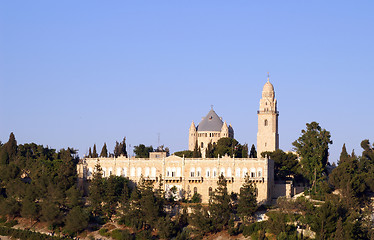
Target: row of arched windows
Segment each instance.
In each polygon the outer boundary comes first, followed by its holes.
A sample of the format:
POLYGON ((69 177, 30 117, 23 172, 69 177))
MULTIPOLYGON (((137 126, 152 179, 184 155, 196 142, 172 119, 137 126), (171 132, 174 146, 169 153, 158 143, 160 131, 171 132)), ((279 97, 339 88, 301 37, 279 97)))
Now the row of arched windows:
MULTIPOLYGON (((130 168, 130 173, 128 176, 128 170, 125 166, 125 168, 117 168, 116 174, 117 176, 132 177, 139 177, 143 175, 145 177, 156 177, 156 168, 154 167, 150 168, 146 167, 143 173, 141 167, 136 168, 134 167, 130 168)), ((224 168, 216 169, 218 168, 206 168, 204 173, 206 178, 214 178, 218 177, 222 175, 226 177, 233 177, 233 173, 230 167, 226 169, 224 168)), ((262 172, 262 168, 252 168, 248 170, 247 168, 235 168, 235 177, 245 177, 247 173, 251 178, 259 177, 263 176, 262 172)), ((176 167, 171 168, 169 166, 166 170, 166 177, 181 177, 182 175, 180 167, 174 168, 176 167)), ((200 167, 195 168, 190 168, 190 172, 189 177, 203 177, 203 173, 200 167)), ((102 167, 103 177, 108 177, 113 174, 113 168, 103 168, 102 167)), ((88 177, 92 176, 93 169, 88 167, 88 171, 87 175, 88 177)))

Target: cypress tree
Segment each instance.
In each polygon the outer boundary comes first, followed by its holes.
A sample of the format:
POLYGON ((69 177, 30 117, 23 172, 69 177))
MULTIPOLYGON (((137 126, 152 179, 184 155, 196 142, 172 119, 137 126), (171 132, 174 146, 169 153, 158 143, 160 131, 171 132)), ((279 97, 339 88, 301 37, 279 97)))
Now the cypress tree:
POLYGON ((205 157, 208 158, 213 158, 214 156, 213 150, 214 151, 212 143, 211 142, 207 145, 205 157))
POLYGON ((92 154, 91 147, 89 147, 89 151, 88 156, 90 159, 92 156, 92 154))
POLYGON ((198 143, 196 139, 194 150, 192 156, 192 158, 200 158, 201 156, 201 150, 199 146, 198 147, 198 143))
POLYGON ((254 144, 252 144, 249 156, 249 158, 257 158, 257 152, 254 144))
POLYGON ((93 158, 97 158, 98 156, 96 148, 96 144, 94 144, 93 149, 92 156, 93 158))
POLYGON ((118 142, 117 140, 115 145, 114 152, 114 156, 116 157, 120 156, 120 151, 121 153, 120 147, 118 142))
POLYGON ((346 147, 344 142, 342 149, 342 153, 341 151, 340 158, 338 164, 348 161, 350 158, 347 152, 346 147))
POLYGON ((108 153, 106 144, 105 142, 101 151, 100 156, 101 157, 108 157, 108 153))
POLYGON ((242 158, 248 158, 248 144, 244 144, 242 147, 242 158))
POLYGON ((120 153, 124 156, 127 157, 126 142, 126 138, 125 136, 121 144, 120 145, 120 151, 121 149, 120 153))

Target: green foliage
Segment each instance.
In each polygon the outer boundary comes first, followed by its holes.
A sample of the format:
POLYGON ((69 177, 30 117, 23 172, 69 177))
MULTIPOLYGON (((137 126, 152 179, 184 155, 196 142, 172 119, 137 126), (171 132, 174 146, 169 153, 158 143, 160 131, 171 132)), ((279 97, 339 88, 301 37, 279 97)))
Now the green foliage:
POLYGON ((192 212, 189 217, 188 220, 189 225, 192 226, 193 231, 197 236, 201 236, 201 237, 210 232, 214 231, 213 222, 212 224, 212 219, 208 213, 207 209, 203 208, 200 204, 194 206, 192 212))
POLYGON ((15 239, 28 240, 51 240, 70 239, 68 238, 62 237, 52 236, 45 234, 28 230, 16 229, 5 227, 0 226, 0 235, 3 236, 10 236, 15 239))
POLYGON ((139 144, 138 146, 134 146, 134 153, 136 154, 136 158, 149 158, 149 153, 154 151, 153 147, 151 146, 146 147, 144 144, 139 144))
POLYGON ((242 147, 236 139, 230 138, 226 137, 228 138, 220 138, 214 148, 214 157, 223 156, 227 154, 227 155, 232 157, 234 155, 239 158, 241 157, 242 153, 241 149, 242 147))
POLYGON ((280 180, 297 179, 301 181, 302 177, 300 173, 302 172, 298 159, 297 161, 297 155, 294 154, 290 152, 286 153, 279 149, 278 150, 271 152, 263 152, 261 153, 262 157, 269 156, 274 162, 274 176, 276 180, 280 180))
POLYGON ((183 157, 187 158, 192 158, 193 153, 194 152, 189 150, 186 150, 182 151, 174 152, 174 155, 181 157, 185 156, 183 157))
POLYGON ((108 157, 108 152, 107 147, 105 142, 104 144, 100 154, 100 157, 108 157))
POLYGON ((116 140, 116 144, 114 149, 114 153, 115 157, 123 156, 127 157, 126 142, 126 137, 124 137, 123 141, 120 143, 119 144, 116 140))
POLYGON ((190 202, 193 203, 201 203, 202 199, 202 198, 201 194, 200 194, 196 192, 195 192, 193 196, 191 198, 190 202))
POLYGON ((227 185, 227 180, 223 177, 225 176, 221 175, 217 183, 217 187, 213 193, 209 204, 209 208, 210 216, 212 220, 212 226, 214 227, 214 231, 220 231, 225 228, 228 224, 232 210, 232 206, 230 198, 230 195, 228 194, 227 185))
POLYGON ((192 154, 192 158, 200 158, 202 157, 201 150, 198 144, 198 141, 196 140, 194 149, 192 154))
POLYGON ((89 216, 87 212, 79 206, 76 206, 70 211, 69 212, 65 219, 65 228, 69 233, 74 234, 72 233, 77 233, 85 229, 88 225, 89 216))
POLYGON ((247 174, 245 178, 245 182, 243 185, 240 189, 240 191, 237 208, 237 212, 243 222, 248 222, 253 219, 254 214, 257 209, 256 189, 255 187, 250 180, 248 175, 247 174))
POLYGON ((97 158, 98 156, 96 148, 96 144, 94 144, 92 152, 92 156, 93 158, 97 158))
POLYGON ((330 132, 326 130, 321 128, 317 122, 306 123, 306 130, 302 130, 302 134, 297 140, 292 143, 295 149, 301 158, 301 162, 304 176, 311 182, 314 184, 321 178, 328 160, 328 154, 329 144, 332 144, 330 132))
POLYGON ((249 157, 248 152, 249 154, 248 148, 248 144, 244 144, 243 146, 242 144, 242 150, 241 157, 244 158, 248 158, 249 157))
POLYGON ((131 234, 127 229, 123 230, 116 229, 111 232, 111 237, 115 239, 116 240, 134 240, 135 238, 134 234, 131 234))
POLYGON ((209 142, 206 149, 205 156, 207 158, 213 158, 214 156, 214 152, 213 145, 210 141, 210 144, 209 142))

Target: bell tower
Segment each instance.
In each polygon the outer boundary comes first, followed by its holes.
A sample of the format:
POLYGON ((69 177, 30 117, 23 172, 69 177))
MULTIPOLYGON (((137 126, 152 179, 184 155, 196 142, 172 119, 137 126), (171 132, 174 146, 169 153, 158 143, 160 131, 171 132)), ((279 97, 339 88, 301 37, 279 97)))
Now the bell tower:
POLYGON ((260 100, 260 107, 258 113, 258 122, 257 145, 257 157, 261 158, 261 153, 267 151, 274 151, 279 149, 278 119, 279 114, 277 110, 277 101, 275 98, 275 93, 273 85, 269 82, 269 75, 267 81, 263 88, 262 94, 262 98, 260 100))

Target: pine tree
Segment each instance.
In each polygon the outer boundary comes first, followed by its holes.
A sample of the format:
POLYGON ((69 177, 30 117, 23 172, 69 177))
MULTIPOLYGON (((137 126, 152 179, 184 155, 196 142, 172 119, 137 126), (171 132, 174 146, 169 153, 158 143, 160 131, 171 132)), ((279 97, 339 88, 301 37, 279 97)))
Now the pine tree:
POLYGON ((8 142, 5 144, 7 152, 11 160, 16 155, 17 151, 17 142, 13 133, 12 131, 11 134, 10 134, 8 142))
POLYGON ((100 156, 101 157, 108 157, 108 153, 106 144, 105 142, 101 151, 100 156))
POLYGON ((344 142, 342 149, 342 153, 341 151, 340 158, 338 164, 348 161, 350 158, 348 153, 347 152, 346 147, 344 142))
POLYGON ((249 158, 257 158, 257 152, 254 144, 252 144, 249 156, 249 158))
POLYGON ((92 156, 93 158, 97 158, 98 156, 96 148, 96 144, 94 144, 93 149, 92 156))
POLYGON ((232 207, 230 197, 228 193, 227 186, 227 180, 223 177, 225 176, 221 175, 217 183, 217 187, 214 192, 211 198, 209 205, 209 211, 211 215, 212 223, 214 224, 212 224, 215 229, 215 231, 220 231, 225 227, 227 226, 230 219, 230 216, 232 212, 232 207))
POLYGON ((239 215, 243 222, 247 222, 251 220, 252 219, 254 214, 257 209, 256 190, 255 185, 254 187, 252 183, 250 180, 248 175, 246 175, 245 178, 245 182, 241 188, 240 189, 237 211, 239 215))
POLYGON ((91 203, 92 210, 94 215, 98 215, 100 214, 102 210, 102 206, 103 198, 104 198, 103 194, 105 191, 104 181, 102 177, 102 169, 101 167, 98 163, 95 167, 95 171, 94 171, 92 180, 90 186, 89 193, 90 191, 89 198, 89 199, 91 203))

